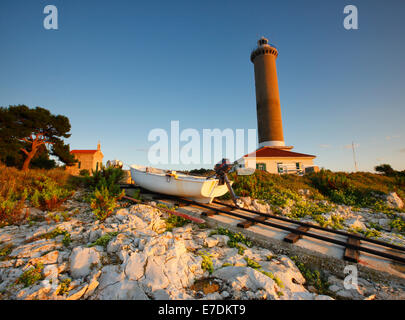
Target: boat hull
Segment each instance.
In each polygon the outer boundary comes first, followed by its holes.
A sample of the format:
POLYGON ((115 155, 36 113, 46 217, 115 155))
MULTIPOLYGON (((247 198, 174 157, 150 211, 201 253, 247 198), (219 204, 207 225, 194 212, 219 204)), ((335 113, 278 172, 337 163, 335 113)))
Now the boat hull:
POLYGON ((207 179, 203 177, 188 176, 180 174, 175 176, 167 176, 161 173, 146 172, 144 167, 135 166, 131 166, 130 169, 132 180, 141 187, 154 192, 164 194, 187 198, 202 203, 211 203, 214 198, 224 195, 228 190, 226 185, 218 185, 219 181, 218 179, 207 179))

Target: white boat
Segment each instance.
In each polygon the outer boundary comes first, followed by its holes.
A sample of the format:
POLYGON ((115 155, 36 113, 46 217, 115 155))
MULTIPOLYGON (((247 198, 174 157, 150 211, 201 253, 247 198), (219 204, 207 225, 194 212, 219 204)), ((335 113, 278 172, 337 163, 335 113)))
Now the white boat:
POLYGON ((214 198, 224 195, 228 190, 226 184, 219 185, 219 179, 194 176, 178 173, 175 171, 167 171, 149 167, 134 165, 130 166, 131 177, 134 182, 141 187, 154 192, 181 197, 182 197, 202 203, 211 203, 214 198))

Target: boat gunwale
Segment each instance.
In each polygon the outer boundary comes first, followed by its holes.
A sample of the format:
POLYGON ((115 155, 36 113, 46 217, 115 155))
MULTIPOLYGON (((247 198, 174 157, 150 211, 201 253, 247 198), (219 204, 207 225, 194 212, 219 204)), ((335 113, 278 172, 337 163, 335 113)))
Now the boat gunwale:
MULTIPOLYGON (((190 182, 198 183, 203 184, 206 182, 219 182, 219 179, 213 178, 209 178, 209 179, 202 177, 194 176, 190 176, 183 174, 181 174, 180 177, 176 178, 175 180, 190 182)), ((135 170, 141 174, 148 175, 163 177, 168 177, 166 174, 162 173, 157 173, 142 171, 130 166, 131 171, 132 170, 135 170)))

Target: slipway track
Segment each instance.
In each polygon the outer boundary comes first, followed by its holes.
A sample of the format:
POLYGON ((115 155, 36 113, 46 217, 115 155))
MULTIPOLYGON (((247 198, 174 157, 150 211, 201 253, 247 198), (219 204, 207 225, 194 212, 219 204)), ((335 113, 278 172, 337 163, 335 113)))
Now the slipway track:
MULTIPOLYGON (((218 215, 237 219, 236 227, 240 229, 250 229, 254 226, 265 226, 280 230, 288 233, 283 237, 283 241, 291 244, 295 244, 305 238, 315 239, 327 245, 337 245, 344 249, 343 259, 353 263, 358 263, 360 258, 360 253, 365 253, 391 261, 405 266, 405 248, 397 245, 337 230, 321 227, 317 225, 289 219, 281 216, 237 207, 233 205, 219 201, 215 201, 211 204, 203 204, 190 200, 182 198, 154 193, 144 189, 135 187, 141 189, 142 198, 165 203, 178 207, 188 212, 187 208, 199 209, 199 213, 200 217, 214 217, 218 215)), ((163 208, 163 210, 171 214, 177 215, 197 223, 204 223, 204 220, 192 214, 181 213, 180 210, 172 210, 163 208)), ((126 196, 124 199, 138 203, 142 201, 126 196)), ((124 188, 131 188, 131 186, 121 186, 124 188)), ((162 210, 162 207, 157 207, 162 210)))

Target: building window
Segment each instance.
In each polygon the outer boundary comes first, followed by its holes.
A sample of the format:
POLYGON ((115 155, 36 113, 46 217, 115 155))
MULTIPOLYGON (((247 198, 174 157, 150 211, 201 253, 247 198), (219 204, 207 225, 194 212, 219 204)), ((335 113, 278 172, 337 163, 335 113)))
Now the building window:
POLYGON ((100 162, 96 162, 96 171, 98 171, 99 163, 100 162))
POLYGON ((266 171, 266 164, 264 163, 257 163, 256 165, 256 169, 266 171))
POLYGON ((81 162, 79 160, 78 165, 78 169, 82 168, 81 167, 81 162))

